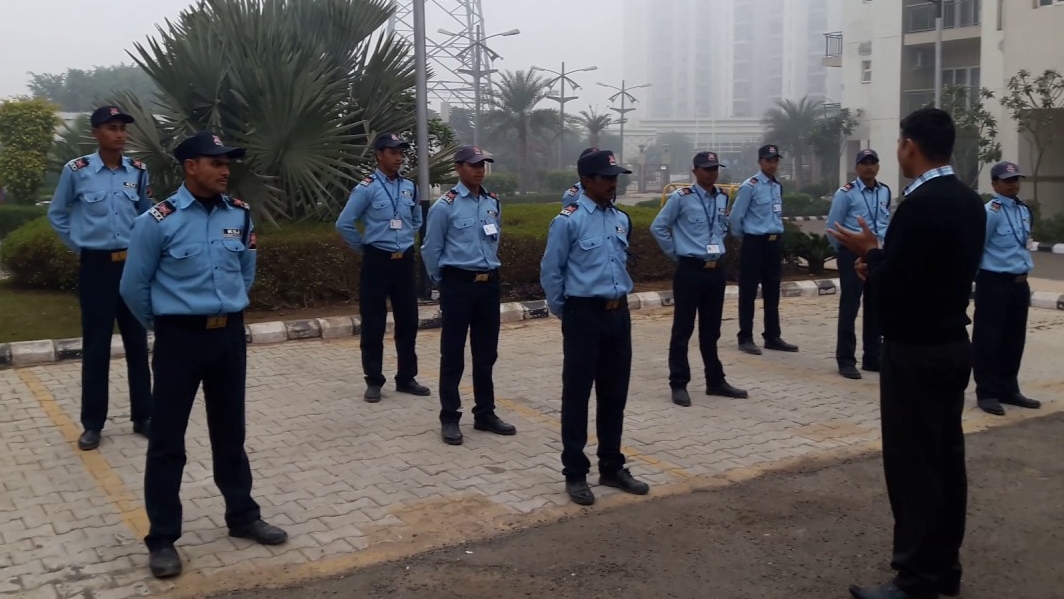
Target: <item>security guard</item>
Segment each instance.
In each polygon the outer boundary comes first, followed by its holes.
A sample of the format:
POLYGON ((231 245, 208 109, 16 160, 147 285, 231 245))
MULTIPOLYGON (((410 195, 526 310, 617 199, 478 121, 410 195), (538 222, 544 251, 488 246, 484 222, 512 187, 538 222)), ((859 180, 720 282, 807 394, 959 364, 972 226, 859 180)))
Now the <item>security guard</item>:
POLYGON ((583 191, 577 201, 565 207, 551 223, 541 266, 541 281, 550 311, 561 318, 563 338, 562 407, 561 421, 563 452, 561 457, 567 492, 573 503, 591 506, 595 499, 586 479, 591 464, 583 452, 587 442, 588 410, 591 388, 595 385, 598 404, 596 421, 598 434, 599 484, 641 495, 649 491, 649 485, 634 478, 625 466, 625 457, 621 452, 621 438, 630 377, 632 354, 631 322, 626 299, 633 288, 627 265, 631 219, 612 205, 619 174, 632 172, 618 165, 611 151, 595 151, 579 159, 578 168, 583 191))
POLYGON ((463 374, 466 337, 468 332, 473 365, 474 429, 502 435, 516 435, 516 428, 496 415, 492 370, 497 359, 500 322, 500 292, 498 248, 501 231, 501 205, 496 195, 484 189, 485 163, 494 162, 475 146, 462 146, 455 152, 454 163, 460 182, 435 202, 428 211, 426 231, 421 251, 427 273, 439 287, 442 318, 440 379, 441 433, 444 442, 451 445, 462 445, 463 436, 459 427, 461 403, 459 385, 463 374))
POLYGON ((150 181, 144 163, 122 155, 127 139, 126 126, 135 120, 115 106, 104 106, 95 110, 90 117, 92 133, 98 144, 98 152, 70 161, 63 169, 48 211, 51 225, 65 245, 79 255, 78 291, 83 334, 81 422, 84 430, 77 443, 81 451, 98 448, 108 412, 109 367, 113 327, 117 321, 125 352, 134 433, 148 437, 151 396, 151 380, 146 332, 119 295, 119 283, 125 264, 132 221, 152 206, 150 181))
MULTIPOLYGON (((582 186, 579 180, 562 195, 562 205, 566 206, 576 201, 582 192, 582 186)), ((580 155, 580 158, 590 153, 598 151, 598 148, 590 147, 582 151, 580 155)))
MULTIPOLYGON (((836 251, 841 290, 838 313, 836 358, 840 374, 847 379, 861 379, 862 375, 856 367, 856 338, 854 324, 863 299, 864 307, 862 328, 863 344, 862 369, 878 373, 882 339, 874 294, 868 292, 867 283, 860 280, 855 269, 856 255, 838 242, 836 237, 827 234, 828 240, 836 251)), ((878 181, 879 159, 874 149, 862 149, 856 155, 857 178, 836 191, 828 217, 828 230, 837 224, 855 232, 862 231, 857 219, 861 217, 883 245, 890 217, 891 191, 887 185, 878 181)))
POLYGON ((783 253, 782 186, 775 177, 781 157, 776 145, 765 145, 758 149, 760 172, 747 180, 740 186, 729 217, 730 233, 742 240, 739 280, 739 324, 738 343, 740 351, 759 356, 762 350, 753 342, 753 322, 756 294, 760 283, 764 308, 764 331, 765 349, 797 353, 798 347, 781 339, 779 311, 780 289, 783 253))
POLYGON ((211 132, 201 132, 182 141, 173 153, 184 169, 185 181, 175 194, 135 220, 130 243, 129 260, 121 281, 121 293, 136 318, 156 334, 153 362, 156 383, 145 473, 145 505, 151 528, 145 542, 150 552, 149 565, 154 576, 161 578, 179 575, 183 565, 173 545, 181 535, 182 512, 179 494, 185 460, 185 432, 197 390, 202 382, 214 467, 215 481, 225 499, 229 535, 269 545, 284 543, 286 532, 262 521, 258 504, 251 497, 252 475, 244 448, 246 352, 243 312, 248 304, 248 290, 254 281, 256 240, 247 204, 226 195, 231 159, 243 158, 245 150, 226 146, 211 132))
POLYGON ((418 327, 418 309, 414 250, 415 236, 422 224, 422 210, 417 200, 417 188, 413 181, 399 176, 399 172, 410 144, 393 133, 385 133, 375 140, 377 169, 354 188, 335 225, 349 247, 363 255, 359 289, 362 364, 367 388, 364 394, 364 400, 371 403, 380 402, 382 387, 386 380, 382 372, 383 342, 386 329, 387 299, 391 301, 395 324, 395 340, 398 357, 398 372, 395 379, 396 391, 421 396, 430 396, 430 389, 416 382, 417 369, 416 338, 418 327), (361 220, 365 229, 364 236, 354 225, 361 220))
POLYGON ((1018 197, 1023 176, 1015 163, 1001 162, 992 167, 991 174, 994 196, 985 206, 987 217, 986 235, 983 259, 976 277, 975 304, 972 339, 974 354, 973 369, 978 407, 992 415, 1005 415, 1002 403, 1032 409, 1040 408, 1041 402, 1024 396, 1019 390, 1018 375, 1024 350, 1031 291, 1026 277, 1033 268, 1033 261, 1027 246, 1032 224, 1031 211, 1018 197))
POLYGON ((669 379, 673 403, 686 407, 692 405, 686 387, 691 378, 688 356, 688 344, 693 332, 696 313, 699 321, 699 348, 703 359, 706 381, 706 394, 735 398, 746 398, 748 393, 727 383, 717 352, 726 283, 725 274, 717 265, 725 253, 725 238, 728 227, 727 216, 728 196, 715 185, 721 167, 717 154, 713 152, 698 152, 693 159, 693 172, 697 185, 682 188, 675 191, 653 221, 650 230, 665 254, 678 263, 673 282, 674 314, 669 351, 669 379))

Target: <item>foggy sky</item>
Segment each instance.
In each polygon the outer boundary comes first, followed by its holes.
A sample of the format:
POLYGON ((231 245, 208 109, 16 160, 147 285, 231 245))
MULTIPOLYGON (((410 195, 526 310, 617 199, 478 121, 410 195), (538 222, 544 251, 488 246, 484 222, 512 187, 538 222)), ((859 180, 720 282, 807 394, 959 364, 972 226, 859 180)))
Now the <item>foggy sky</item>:
MULTIPOLYGON (((190 0, 154 0, 131 3, 87 3, 81 0, 2 0, 3 6, 0 21, 0 99, 27 93, 28 72, 60 73, 69 68, 86 68, 133 62, 126 52, 155 32, 155 24, 177 16, 190 0)), ((533 64, 558 71, 563 60, 568 70, 595 65, 598 71, 577 74, 573 77, 583 88, 575 93, 580 98, 565 104, 569 114, 586 109, 589 103, 605 111, 610 91, 596 85, 598 81, 619 86, 621 82, 623 49, 620 43, 623 27, 622 1, 614 0, 482 0, 487 35, 515 28, 521 29, 521 35, 491 39, 487 45, 504 57, 493 66, 500 70, 526 69, 533 64)), ((454 30, 449 24, 434 18, 432 4, 429 0, 429 21, 426 28, 430 37, 442 37, 435 31, 441 27, 454 30)), ((556 102, 544 102, 543 107, 558 107, 556 102)))

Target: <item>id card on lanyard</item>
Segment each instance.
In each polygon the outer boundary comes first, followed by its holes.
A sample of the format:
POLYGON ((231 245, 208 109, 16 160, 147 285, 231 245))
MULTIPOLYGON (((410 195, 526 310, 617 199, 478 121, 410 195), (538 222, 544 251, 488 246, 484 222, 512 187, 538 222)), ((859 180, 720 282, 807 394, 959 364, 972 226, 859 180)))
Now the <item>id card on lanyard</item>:
MULTIPOLYGON (((713 205, 712 215, 703 198, 701 191, 695 186, 696 196, 706 215, 708 226, 708 239, 712 243, 716 222, 718 212, 716 208, 716 193, 710 194, 708 199, 713 205)), ((706 247, 707 254, 720 254, 720 249, 719 245, 710 243, 706 247)))
POLYGON ((398 198, 401 192, 402 178, 397 177, 396 186, 396 192, 394 196, 391 191, 382 178, 377 179, 380 183, 391 203, 393 208, 393 217, 389 222, 389 228, 393 230, 399 230, 403 228, 403 222, 399 215, 399 211, 398 198))

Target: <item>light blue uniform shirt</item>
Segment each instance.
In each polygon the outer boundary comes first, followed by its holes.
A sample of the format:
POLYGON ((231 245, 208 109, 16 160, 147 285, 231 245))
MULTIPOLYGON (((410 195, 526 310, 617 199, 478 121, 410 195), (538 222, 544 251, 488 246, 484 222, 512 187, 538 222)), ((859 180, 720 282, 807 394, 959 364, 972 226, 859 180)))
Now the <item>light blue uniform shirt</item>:
POLYGON ((206 316, 240 312, 248 306, 248 292, 254 280, 256 263, 256 242, 247 205, 226 195, 210 212, 182 185, 175 194, 135 220, 126 263, 120 285, 120 293, 134 316, 148 328, 152 328, 154 317, 162 315, 199 315, 206 316))
POLYGON ((77 253, 82 249, 101 250, 121 250, 128 248, 132 223, 136 217, 151 208, 152 204, 148 172, 141 161, 122 156, 122 166, 114 170, 107 167, 97 152, 71 161, 62 170, 58 184, 49 206, 48 215, 51 224, 65 246, 77 253))
POLYGON ((747 234, 753 235, 782 234, 783 230, 782 211, 782 185, 776 180, 760 172, 755 176, 743 182, 738 191, 729 218, 730 229, 733 235, 740 238, 747 234))
POLYGON ((501 206, 496 196, 481 188, 481 196, 476 198, 465 185, 459 182, 455 187, 435 201, 428 211, 425 237, 421 250, 421 255, 427 271, 434 282, 441 281, 443 267, 452 267, 464 270, 482 272, 497 269, 501 264, 497 254, 501 232, 501 206))
POLYGON ((1033 260, 1027 245, 1031 230, 1031 213, 1028 207, 1011 198, 994 193, 993 198, 985 204, 987 215, 986 235, 983 258, 979 268, 994 272, 1019 275, 1029 273, 1033 268, 1033 260))
POLYGON ((582 184, 578 181, 565 192, 562 196, 562 203, 563 207, 575 202, 579 198, 583 191, 582 184))
MULTIPOLYGON (((874 186, 868 187, 859 178, 839 189, 834 196, 827 220, 827 229, 833 229, 836 222, 845 228, 857 232, 862 230, 856 219, 862 217, 870 230, 874 232, 882 247, 890 219, 891 192, 889 187, 877 181, 874 186)), ((839 242, 833 235, 826 235, 829 241, 837 252, 839 249, 839 242)))
POLYGON ((668 199, 650 226, 650 231, 666 255, 675 261, 680 257, 690 257, 706 260, 717 260, 726 253, 724 240, 728 230, 727 208, 728 196, 714 186, 712 192, 708 192, 697 186, 692 186, 676 190, 668 199))
POLYGON ((628 235, 631 222, 628 215, 613 206, 603 209, 582 193, 576 203, 565 208, 553 220, 549 229, 545 251, 541 263, 541 285, 545 292, 549 310, 556 315, 561 315, 566 297, 580 297, 618 299, 627 296, 633 289, 632 280, 627 270, 628 235))
POLYGON ((422 211, 417 201, 417 190, 414 182, 404 178, 388 179, 386 175, 378 169, 354 188, 345 207, 338 217, 335 226, 349 247, 361 253, 366 244, 388 252, 404 252, 415 244, 415 235, 423 224, 422 211), (361 220, 364 226, 364 233, 360 233, 355 224, 361 220), (393 228, 393 221, 400 227, 393 228))

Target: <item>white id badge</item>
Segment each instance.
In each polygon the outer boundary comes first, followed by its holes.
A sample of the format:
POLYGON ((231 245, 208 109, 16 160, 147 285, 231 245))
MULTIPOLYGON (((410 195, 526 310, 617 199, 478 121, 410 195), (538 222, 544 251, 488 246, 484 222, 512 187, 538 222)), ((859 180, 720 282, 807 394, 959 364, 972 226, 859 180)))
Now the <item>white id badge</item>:
POLYGON ((720 253, 720 249, 719 245, 715 244, 709 244, 711 245, 707 245, 707 249, 706 250, 708 254, 718 254, 720 253))
POLYGON ((775 213, 781 213, 782 211, 782 205, 781 203, 778 203, 774 204, 773 209, 775 213))
POLYGON ((390 219, 390 229, 395 230, 399 230, 403 228, 403 221, 400 219, 390 219))
POLYGON ((498 234, 498 229, 494 223, 484 224, 483 229, 485 234, 490 236, 498 234))

